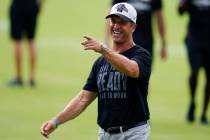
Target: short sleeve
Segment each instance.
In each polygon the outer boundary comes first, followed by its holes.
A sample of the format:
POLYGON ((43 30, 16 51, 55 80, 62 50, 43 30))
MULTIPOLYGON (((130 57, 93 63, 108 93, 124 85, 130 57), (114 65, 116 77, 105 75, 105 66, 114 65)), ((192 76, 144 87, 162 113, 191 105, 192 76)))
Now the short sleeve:
POLYGON ((151 73, 151 54, 150 56, 149 52, 143 51, 137 51, 133 57, 130 59, 136 61, 139 67, 140 73, 140 77, 138 78, 145 77, 149 77, 151 73))
POLYGON ((112 5, 122 2, 126 2, 126 0, 112 0, 112 5))
POLYGON ((96 61, 93 66, 89 75, 89 77, 88 77, 86 82, 83 88, 85 90, 87 90, 93 92, 97 92, 98 90, 96 77, 97 73, 97 61, 96 61))
POLYGON ((152 10, 154 11, 162 9, 162 0, 153 0, 152 3, 152 10))

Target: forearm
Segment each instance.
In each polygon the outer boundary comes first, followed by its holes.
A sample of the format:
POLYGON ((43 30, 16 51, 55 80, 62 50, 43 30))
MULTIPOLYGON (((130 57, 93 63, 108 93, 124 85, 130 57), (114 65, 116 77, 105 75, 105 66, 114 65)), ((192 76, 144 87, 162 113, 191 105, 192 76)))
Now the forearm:
POLYGON ((107 20, 105 24, 105 29, 104 42, 107 46, 110 46, 110 31, 109 20, 107 20))
POLYGON ((166 41, 165 38, 165 25, 164 18, 163 14, 161 10, 157 10, 159 11, 156 11, 157 21, 158 26, 158 30, 160 35, 162 47, 165 47, 166 42, 164 41, 166 41))
POLYGON ((81 114, 86 108, 95 98, 95 96, 91 95, 86 95, 89 94, 94 94, 92 93, 84 93, 84 90, 82 90, 78 96, 77 96, 69 102, 69 104, 65 107, 63 111, 57 114, 56 118, 59 124, 62 124, 66 122, 75 118, 81 114))
POLYGON ((139 76, 139 70, 137 62, 136 62, 133 60, 131 60, 124 56, 110 50, 106 51, 103 51, 102 53, 105 58, 114 68, 120 72, 124 73, 126 75, 131 77, 136 78, 139 76))
POLYGON ((82 90, 78 96, 77 96, 72 100, 70 102, 65 108, 62 112, 58 113, 58 115, 54 118, 42 124, 41 128, 40 129, 41 134, 45 137, 48 138, 48 135, 54 131, 57 127, 58 125, 62 124, 67 121, 73 119, 83 112, 88 105, 96 98, 96 94, 90 91, 82 90))
POLYGON ((137 62, 133 60, 131 60, 120 54, 116 52, 115 52, 104 45, 103 45, 100 43, 99 43, 94 39, 90 37, 85 36, 83 37, 87 40, 81 43, 84 47, 85 50, 94 50, 94 51, 102 54, 105 58, 114 68, 120 72, 121 72, 130 77, 136 78, 139 77, 140 70, 139 69, 137 62))

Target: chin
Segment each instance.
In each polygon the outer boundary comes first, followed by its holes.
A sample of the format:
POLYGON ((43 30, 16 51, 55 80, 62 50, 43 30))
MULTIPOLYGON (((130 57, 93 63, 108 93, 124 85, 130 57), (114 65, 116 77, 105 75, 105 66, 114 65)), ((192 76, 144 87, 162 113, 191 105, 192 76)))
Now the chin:
POLYGON ((113 41, 116 42, 122 42, 122 39, 117 37, 114 37, 112 36, 113 41))
POLYGON ((114 40, 112 41, 116 44, 121 44, 125 41, 119 40, 114 40))

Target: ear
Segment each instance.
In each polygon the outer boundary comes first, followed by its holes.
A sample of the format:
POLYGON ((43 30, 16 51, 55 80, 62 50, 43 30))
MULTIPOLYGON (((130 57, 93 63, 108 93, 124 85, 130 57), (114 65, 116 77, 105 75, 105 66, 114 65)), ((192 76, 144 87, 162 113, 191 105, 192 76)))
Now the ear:
POLYGON ((134 32, 137 26, 138 25, 133 23, 131 24, 132 28, 132 32, 134 32))

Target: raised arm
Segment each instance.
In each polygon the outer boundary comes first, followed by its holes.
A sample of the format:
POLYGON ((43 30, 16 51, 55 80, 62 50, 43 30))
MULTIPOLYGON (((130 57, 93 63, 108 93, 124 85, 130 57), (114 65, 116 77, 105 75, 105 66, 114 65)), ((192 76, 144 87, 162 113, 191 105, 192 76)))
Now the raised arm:
POLYGON ((104 42, 107 46, 110 46, 110 28, 109 24, 110 20, 108 18, 105 23, 105 29, 104 42))
POLYGON ((120 72, 121 72, 130 77, 136 78, 139 77, 139 68, 137 62, 133 60, 131 60, 124 56, 120 54, 110 50, 108 51, 102 51, 102 53, 105 58, 114 68, 120 72))
POLYGON ((83 90, 81 90, 79 94, 73 99, 69 102, 69 104, 65 107, 63 111, 57 114, 56 117, 51 120, 47 121, 48 122, 43 123, 40 129, 41 134, 46 137, 48 138, 48 135, 54 131, 58 125, 60 125, 66 122, 75 118, 81 114, 86 108, 97 96, 95 93, 89 91, 83 90))
POLYGON ((120 72, 121 72, 130 77, 136 78, 139 77, 140 72, 137 62, 133 60, 131 60, 124 56, 116 52, 115 52, 108 48, 104 48, 101 43, 99 43, 94 39, 90 37, 85 36, 84 38, 87 39, 86 41, 82 42, 82 46, 83 45, 85 50, 94 50, 94 51, 102 54, 105 58, 114 68, 120 72))

